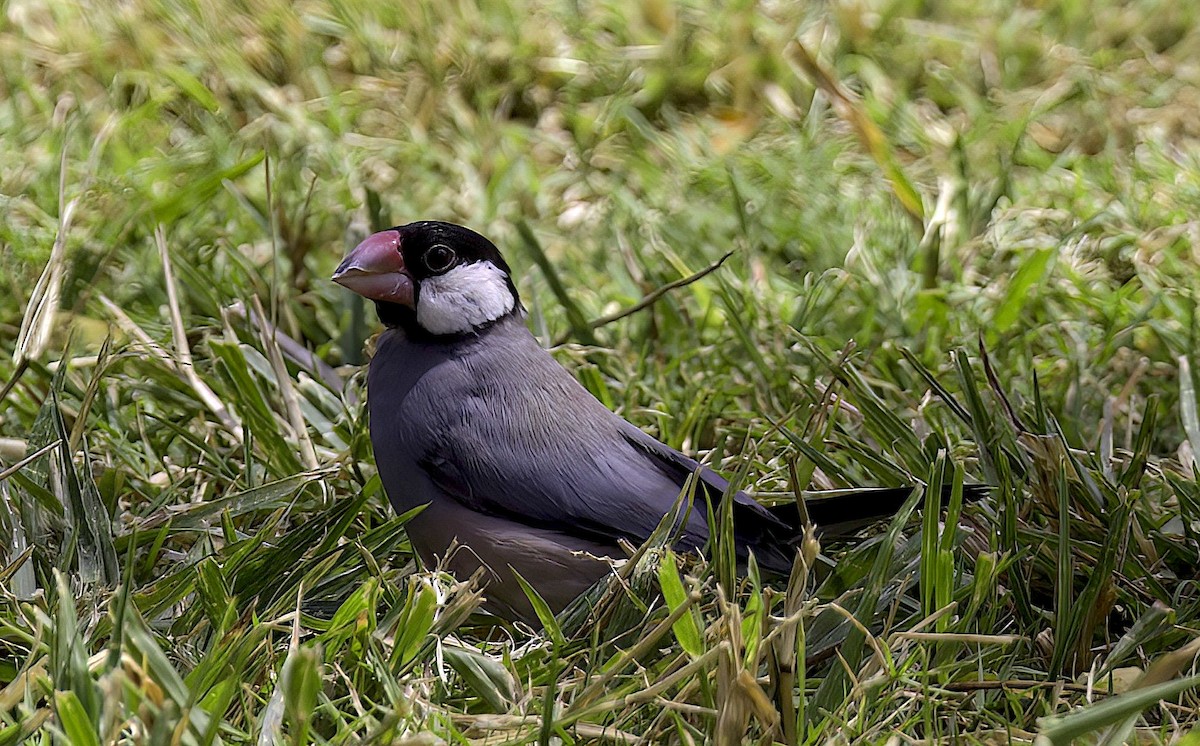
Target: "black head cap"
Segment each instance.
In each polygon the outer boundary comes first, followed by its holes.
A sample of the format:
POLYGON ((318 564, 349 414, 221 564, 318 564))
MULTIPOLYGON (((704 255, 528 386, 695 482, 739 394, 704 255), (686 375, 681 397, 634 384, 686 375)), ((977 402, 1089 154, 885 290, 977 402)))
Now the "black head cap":
MULTIPOLYGON (((487 238, 463 226, 439 221, 419 221, 390 229, 400 234, 400 250, 409 273, 417 283, 429 277, 443 274, 457 266, 488 260, 511 277, 511 270, 496 246, 487 238)), ((510 289, 518 299, 517 292, 510 279, 510 289)))

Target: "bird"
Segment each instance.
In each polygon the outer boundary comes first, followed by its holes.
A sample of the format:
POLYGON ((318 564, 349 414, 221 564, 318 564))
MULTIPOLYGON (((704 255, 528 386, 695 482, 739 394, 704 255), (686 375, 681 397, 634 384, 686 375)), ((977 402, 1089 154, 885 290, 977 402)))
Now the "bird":
MULTIPOLYGON (((346 255, 331 280, 374 302, 383 327, 366 377, 369 430, 375 461, 386 495, 398 514, 422 508, 406 525, 412 547, 429 568, 442 564, 460 578, 484 568, 484 609, 506 620, 540 624, 518 573, 556 613, 612 571, 612 560, 624 557, 620 542, 643 543, 668 515, 675 515, 677 549, 701 552, 710 536, 708 518, 724 495, 730 495, 738 560, 744 564, 751 553, 761 569, 784 576, 791 569, 802 533, 797 505, 769 509, 742 491, 730 492, 726 478, 657 440, 603 405, 540 345, 525 323, 525 312, 509 266, 494 243, 468 227, 426 219, 371 234, 346 255), (691 475, 695 485, 693 510, 674 512, 691 475)), ((912 491, 908 488, 874 488, 811 504, 809 515, 827 534, 851 531, 895 512, 912 491)))

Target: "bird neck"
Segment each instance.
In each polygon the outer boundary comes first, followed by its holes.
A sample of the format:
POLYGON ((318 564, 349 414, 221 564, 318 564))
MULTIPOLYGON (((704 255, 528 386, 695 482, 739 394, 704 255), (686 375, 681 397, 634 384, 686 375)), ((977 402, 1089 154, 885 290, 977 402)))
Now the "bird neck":
POLYGON ((475 327, 468 332, 444 335, 436 335, 429 332, 418 322, 416 311, 409 306, 383 301, 375 301, 378 318, 388 329, 399 329, 408 340, 423 343, 452 342, 485 334, 494 328, 514 320, 523 325, 525 310, 518 300, 511 311, 497 319, 475 327))

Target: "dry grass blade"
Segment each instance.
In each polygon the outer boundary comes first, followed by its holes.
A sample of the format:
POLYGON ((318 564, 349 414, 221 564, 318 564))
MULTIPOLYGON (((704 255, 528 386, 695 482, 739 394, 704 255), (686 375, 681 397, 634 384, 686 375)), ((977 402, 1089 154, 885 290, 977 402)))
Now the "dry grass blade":
MULTIPOLYGON (((241 423, 205 381, 198 376, 190 360, 190 352, 185 353, 186 363, 179 360, 156 342, 117 305, 104 295, 100 295, 99 299, 112 316, 120 328, 177 375, 191 388, 200 400, 217 418, 227 433, 237 442, 243 442, 243 433, 241 423)), ((186 335, 180 322, 176 335, 183 335, 183 349, 187 349, 186 335)), ((172 303, 173 329, 175 317, 181 318, 176 304, 172 303)), ((167 288, 174 286, 167 269, 167 288)), ((164 262, 164 268, 169 267, 169 257, 164 262)))
MULTIPOLYGON (((735 252, 730 251, 723 255, 720 259, 701 270, 678 280, 666 284, 649 293, 638 302, 622 310, 604 316, 589 322, 588 326, 594 330, 615 322, 637 313, 651 306, 670 292, 696 282, 719 269, 735 252)), ((564 344, 570 339, 572 335, 564 335, 553 342, 555 346, 564 344)))
MULTIPOLYGON (((248 320, 252 328, 262 337, 272 339, 278 346, 284 357, 315 376, 332 391, 342 391, 348 403, 357 404, 358 398, 356 391, 345 387, 345 383, 336 370, 298 341, 285 333, 263 316, 260 311, 252 309, 248 311, 242 301, 237 301, 227 308, 228 313, 239 319, 248 320)), ((256 308, 261 309, 261 304, 256 302, 256 308)))
MULTIPOLYGON (((260 339, 274 373, 293 433, 299 444, 302 461, 307 469, 314 470, 318 468, 319 464, 313 444, 308 432, 308 428, 299 404, 298 396, 291 377, 286 367, 278 341, 274 335, 268 335, 266 327, 259 327, 260 339)), ((264 318, 263 309, 256 295, 252 300, 254 312, 260 318, 264 318)), ((277 331, 277 326, 270 327, 277 331)))
POLYGON ((953 642, 966 644, 989 645, 1010 645, 1030 642, 1027 638, 1017 635, 976 634, 962 633, 943 633, 900 631, 891 634, 892 639, 925 642, 953 642))
POLYGON ((635 645, 619 654, 616 660, 611 663, 606 670, 579 693, 572 703, 571 713, 582 710, 599 695, 607 684, 611 681, 627 666, 647 654, 683 615, 702 599, 702 595, 696 591, 690 591, 684 603, 676 608, 664 619, 637 641, 635 645))
POLYGON ((671 674, 635 693, 624 697, 623 704, 627 707, 641 703, 654 701, 661 695, 677 684, 693 679, 698 675, 708 675, 707 673, 721 656, 729 655, 731 651, 729 641, 721 641, 703 654, 671 674))
POLYGON ((857 95, 842 85, 808 50, 797 38, 788 45, 787 52, 792 60, 811 78, 814 83, 828 98, 838 116, 852 126, 861 143, 889 179, 894 194, 908 215, 918 236, 925 235, 925 217, 922 199, 899 165, 885 135, 864 109, 857 95))
POLYGON ((24 467, 58 447, 61 443, 61 440, 54 440, 11 466, 0 471, 0 481, 3 481, 24 468, 24 467))
MULTIPOLYGON (((66 238, 79 200, 75 197, 62 206, 58 232, 46 264, 33 289, 18 334, 12 358, 15 364, 20 368, 27 360, 39 358, 48 342, 55 323, 66 260, 66 238)), ((65 180, 66 162, 64 153, 61 179, 65 180)))
MULTIPOLYGON (((15 343, 12 358, 19 370, 27 360, 40 358, 53 330, 61 292, 66 260, 66 244, 81 197, 66 199, 68 164, 67 152, 64 148, 60 157, 58 187, 58 228, 47 262, 32 291, 15 343)), ((88 190, 102 150, 117 124, 117 117, 110 116, 94 137, 87 166, 87 175, 79 190, 83 194, 88 190)))
POLYGON ((182 312, 178 301, 177 288, 163 228, 160 226, 155 229, 155 239, 163 266, 164 282, 168 297, 175 351, 175 357, 171 358, 173 367, 191 387, 204 404, 213 412, 231 434, 240 441, 241 437, 241 425, 207 383, 200 378, 195 368, 187 338, 182 312))
MULTIPOLYGON (((451 717, 455 723, 465 727, 473 744, 511 744, 525 742, 532 734, 536 734, 542 727, 542 719, 536 715, 476 715, 454 713, 451 717), (522 731, 516 735, 502 734, 509 731, 522 731)), ((635 734, 626 732, 614 727, 596 725, 588 723, 576 723, 569 729, 578 737, 604 742, 612 742, 624 744, 640 744, 645 743, 644 739, 635 734)))
POLYGON ((1200 407, 1197 399, 1195 381, 1188 356, 1180 355, 1177 359, 1180 384, 1180 409, 1181 417, 1191 450, 1191 466, 1195 467, 1196 459, 1200 454, 1200 407))

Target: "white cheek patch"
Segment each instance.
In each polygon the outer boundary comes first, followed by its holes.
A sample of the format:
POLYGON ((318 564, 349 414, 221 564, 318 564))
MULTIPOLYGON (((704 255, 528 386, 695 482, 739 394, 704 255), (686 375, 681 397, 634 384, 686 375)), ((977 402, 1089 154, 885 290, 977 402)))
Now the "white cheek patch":
POLYGON ((416 307, 417 321, 428 332, 436 335, 464 333, 505 316, 514 309, 515 299, 508 285, 506 273, 488 260, 458 266, 441 275, 421 280, 416 307))

